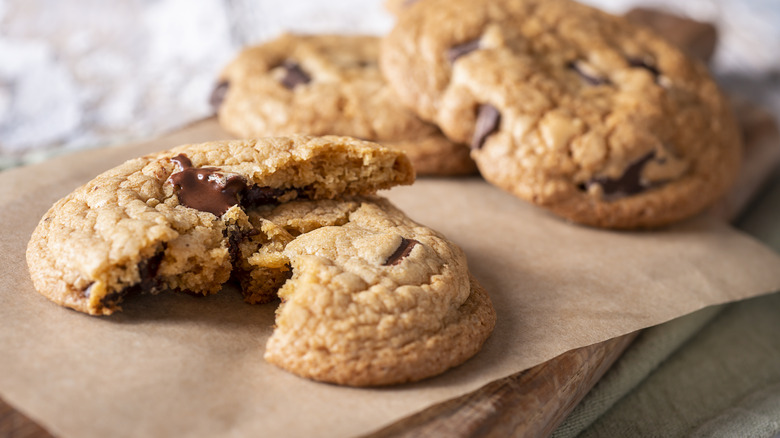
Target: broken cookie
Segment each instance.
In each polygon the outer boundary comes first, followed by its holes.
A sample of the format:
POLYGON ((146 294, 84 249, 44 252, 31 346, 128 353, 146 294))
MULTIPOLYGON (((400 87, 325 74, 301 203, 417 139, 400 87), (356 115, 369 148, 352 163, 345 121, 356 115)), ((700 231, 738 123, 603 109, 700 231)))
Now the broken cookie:
POLYGON ((495 314, 485 291, 470 277, 463 252, 436 232, 412 221, 387 201, 372 194, 378 190, 412 182, 415 175, 408 159, 401 153, 371 143, 344 137, 297 136, 188 145, 132 160, 102 174, 59 201, 45 214, 28 243, 27 260, 35 288, 54 302, 89 314, 108 315, 121 309, 121 302, 133 294, 175 291, 204 295, 218 292, 232 278, 240 284, 246 302, 267 302, 278 296, 283 300, 277 312, 276 328, 266 348, 265 359, 304 377, 347 385, 379 385, 418 380, 444 371, 476 353, 495 325, 495 314))

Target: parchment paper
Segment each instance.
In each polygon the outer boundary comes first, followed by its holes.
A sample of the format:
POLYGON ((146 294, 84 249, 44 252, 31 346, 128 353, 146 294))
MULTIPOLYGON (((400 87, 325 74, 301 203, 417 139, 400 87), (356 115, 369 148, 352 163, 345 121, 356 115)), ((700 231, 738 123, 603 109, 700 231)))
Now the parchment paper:
POLYGON ((394 189, 384 193, 411 217, 444 233, 466 251, 472 271, 490 293, 499 316, 496 330, 476 357, 440 376, 419 383, 379 389, 354 389, 307 381, 266 364, 262 359, 264 344, 272 329, 274 305, 252 306, 244 304, 236 290, 226 289, 216 296, 201 298, 179 295, 142 296, 128 302, 121 313, 108 317, 91 317, 56 306, 33 290, 23 257, 27 241, 42 214, 56 200, 101 172, 132 157, 184 143, 224 137, 211 120, 147 144, 85 152, 0 174, 0 222, 5 230, 0 249, 0 396, 58 435, 83 437, 160 436, 347 436, 369 432, 439 401, 469 392, 488 382, 539 364, 571 349, 596 343, 675 318, 706 306, 780 290, 780 256, 715 218, 705 215, 666 229, 650 232, 612 232, 568 224, 477 179, 421 179, 413 186, 394 189))

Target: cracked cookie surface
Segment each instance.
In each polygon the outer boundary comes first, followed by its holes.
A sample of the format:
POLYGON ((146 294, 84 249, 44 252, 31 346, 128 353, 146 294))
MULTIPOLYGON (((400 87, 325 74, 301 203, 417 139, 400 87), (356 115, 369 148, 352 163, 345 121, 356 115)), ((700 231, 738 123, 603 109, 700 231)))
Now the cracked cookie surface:
POLYGON ((294 137, 188 145, 129 161, 102 174, 59 201, 45 215, 31 237, 26 255, 33 283, 40 293, 61 305, 92 314, 112 314, 130 294, 178 291, 199 294, 216 293, 231 278, 240 284, 246 302, 259 303, 282 297, 275 328, 266 350, 266 360, 304 377, 347 385, 380 385, 417 380, 442 372, 475 354, 494 327, 495 314, 485 291, 470 278, 463 252, 436 232, 413 222, 383 198, 371 195, 375 190, 413 182, 413 169, 404 154, 370 143, 343 137, 294 137))
POLYGON ((484 177, 493 184, 568 219, 593 226, 627 228, 661 226, 695 214, 717 199, 735 179, 741 159, 741 145, 731 108, 704 66, 645 28, 587 6, 566 0, 504 0, 476 3, 465 0, 427 0, 411 4, 400 16, 396 26, 383 42, 380 66, 401 99, 424 119, 436 122, 453 141, 471 142, 472 155, 484 177))
POLYGON ((323 35, 302 35, 284 34, 272 41, 243 50, 223 71, 212 99, 221 125, 230 133, 245 138, 301 133, 315 135, 346 135, 373 141, 407 152, 419 175, 454 175, 476 173, 476 168, 466 145, 454 143, 445 137, 437 127, 420 119, 400 103, 380 73, 378 66, 379 38, 372 36, 323 35))
MULTIPOLYGON (((341 215, 340 225, 323 226, 297 236, 285 246, 282 255, 291 264, 292 276, 277 292, 283 301, 277 311, 276 328, 266 347, 265 359, 297 374, 323 381, 360 386, 389 384, 417 380, 440 373, 476 354, 495 325, 495 314, 486 293, 469 274, 463 252, 434 231, 415 223, 385 200, 362 198, 339 202, 319 203, 316 208, 329 213, 331 221, 341 215)), ((299 202, 287 208, 307 210, 309 218, 314 217, 307 202, 299 202)), ((248 261, 259 264, 264 256, 248 261)))

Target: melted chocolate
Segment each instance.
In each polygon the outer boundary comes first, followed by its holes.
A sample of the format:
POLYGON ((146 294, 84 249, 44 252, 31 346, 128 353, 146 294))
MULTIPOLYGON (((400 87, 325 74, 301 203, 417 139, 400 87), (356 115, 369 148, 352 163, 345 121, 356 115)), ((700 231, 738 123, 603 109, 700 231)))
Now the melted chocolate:
POLYGON ((400 246, 396 249, 394 253, 390 255, 383 265, 386 266, 390 266, 399 264, 405 258, 410 254, 414 246, 420 242, 413 239, 402 238, 400 246))
POLYGON ((493 106, 489 104, 483 104, 479 106, 476 123, 471 145, 471 149, 481 149, 487 137, 493 133, 498 129, 501 117, 500 112, 493 106))
POLYGON ((282 84, 288 89, 292 89, 299 85, 310 83, 311 78, 300 66, 297 62, 289 60, 283 63, 282 66, 285 70, 285 74, 281 81, 282 84))
POLYGON ((480 40, 474 40, 468 42, 457 45, 450 48, 447 52, 447 58, 452 65, 455 61, 459 58, 480 48, 480 40))
POLYGON ((217 216, 221 216, 232 206, 238 204, 238 194, 246 188, 246 180, 239 175, 223 175, 218 168, 211 167, 197 168, 192 167, 192 163, 186 155, 180 154, 170 160, 177 164, 180 170, 169 177, 174 186, 174 191, 177 195, 181 204, 201 211, 209 212, 217 216))

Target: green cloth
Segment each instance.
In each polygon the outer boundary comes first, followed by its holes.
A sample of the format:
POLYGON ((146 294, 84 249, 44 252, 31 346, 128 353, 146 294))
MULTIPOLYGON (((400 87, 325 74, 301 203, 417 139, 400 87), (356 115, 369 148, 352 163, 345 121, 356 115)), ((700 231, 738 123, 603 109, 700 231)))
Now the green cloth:
MULTIPOLYGON (((732 304, 704 309, 695 313, 643 331, 634 343, 553 434, 555 438, 579 436, 584 438, 597 437, 772 437, 780 434, 780 292, 732 304)), ((780 173, 767 191, 739 223, 741 228, 780 252, 780 173)))

